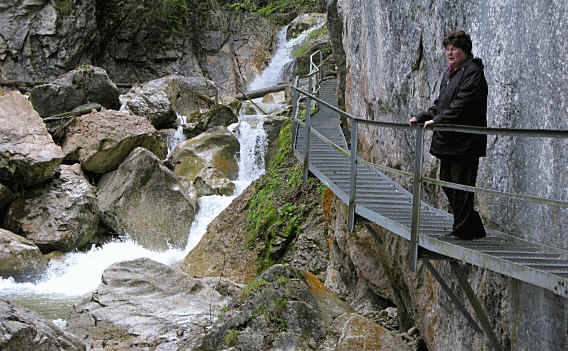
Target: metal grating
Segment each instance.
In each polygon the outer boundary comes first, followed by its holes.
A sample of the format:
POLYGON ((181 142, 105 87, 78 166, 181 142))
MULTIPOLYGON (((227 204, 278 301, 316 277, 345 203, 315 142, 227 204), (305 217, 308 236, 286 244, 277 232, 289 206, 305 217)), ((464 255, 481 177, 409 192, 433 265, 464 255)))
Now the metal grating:
MULTIPOLYGON (((451 231, 453 219, 450 214, 422 203, 420 225, 420 246, 434 253, 462 261, 544 288, 564 297, 568 297, 568 252, 530 242, 502 233, 489 230, 486 238, 473 241, 453 240, 442 237, 451 231)), ((410 239, 410 227, 412 219, 412 194, 377 170, 364 163, 357 163, 356 202, 355 212, 360 216, 408 240, 410 239)), ((351 159, 311 132, 310 144, 309 169, 315 175, 345 203, 349 204, 350 174, 349 167, 351 159)), ((312 128, 342 149, 348 150, 337 113, 322 105, 317 113, 311 117, 312 128)), ((336 80, 321 81, 320 98, 336 107, 335 89, 336 80)), ((298 159, 303 160, 305 140, 305 130, 299 126, 294 153, 298 159)))

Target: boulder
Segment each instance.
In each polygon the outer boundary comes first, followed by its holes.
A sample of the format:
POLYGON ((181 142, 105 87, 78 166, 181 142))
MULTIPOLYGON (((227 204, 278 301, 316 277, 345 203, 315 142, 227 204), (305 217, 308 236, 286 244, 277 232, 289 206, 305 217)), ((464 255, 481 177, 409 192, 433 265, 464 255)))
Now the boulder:
POLYGON ((175 168, 175 173, 180 176, 189 181, 193 181, 198 174, 206 167, 212 167, 218 169, 227 178, 232 180, 236 179, 238 172, 238 163, 235 156, 239 149, 239 143, 236 137, 225 127, 214 127, 199 135, 182 143, 177 145, 170 156, 171 162, 175 168))
POLYGON ((47 183, 45 187, 39 187, 26 191, 23 197, 15 200, 8 209, 4 222, 4 227, 31 240, 45 252, 54 250, 67 251, 83 247, 95 235, 99 228, 99 218, 95 195, 96 189, 86 179, 79 164, 73 165, 60 165, 58 169, 58 176, 47 183))
POLYGON ((97 198, 103 221, 117 233, 127 235, 146 248, 154 250, 166 250, 171 247, 181 249, 185 248, 191 224, 198 209, 197 197, 193 188, 167 168, 155 155, 143 148, 136 148, 120 166, 117 170, 103 176, 100 181, 97 193, 97 198))
POLYGON ((118 111, 103 110, 74 118, 66 128, 62 147, 67 161, 78 161, 85 170, 93 173, 102 174, 116 169, 135 147, 141 146, 146 148, 162 159, 166 157, 166 146, 163 138, 157 130, 145 118, 118 111))
POLYGON ((325 14, 313 13, 307 13, 309 14, 304 14, 297 17, 289 24, 287 30, 286 35, 286 39, 289 40, 297 37, 303 32, 319 23, 324 22, 326 18, 325 14))
POLYGON ((279 138, 280 132, 285 125, 288 120, 288 118, 284 116, 268 116, 264 119, 263 126, 267 134, 268 146, 265 156, 265 169, 269 169, 272 164, 277 153, 281 145, 280 136, 279 138))
POLYGON ((53 323, 46 320, 37 313, 14 304, 4 299, 0 299, 0 349, 4 351, 67 351, 86 351, 86 346, 79 339, 65 331, 58 328, 53 323))
POLYGON ((110 80, 106 72, 103 68, 87 65, 83 65, 78 68, 66 73, 50 83, 38 86, 33 89, 30 96, 30 100, 34 107, 39 113, 43 117, 51 116, 65 112, 71 111, 79 106, 91 103, 97 103, 109 109, 118 109, 120 106, 119 95, 119 91, 115 84, 110 80))
POLYGON ((39 249, 32 241, 4 229, 0 229, 0 276, 5 277, 13 277, 18 281, 23 281, 32 279, 37 277, 47 266, 48 261, 44 257, 39 249))
POLYGON ((125 109, 136 115, 142 116, 148 119, 157 128, 171 127, 175 123, 177 118, 176 113, 187 116, 201 108, 206 106, 205 102, 198 97, 202 95, 208 96, 216 94, 214 83, 203 78, 195 77, 185 77, 178 75, 170 75, 150 81, 134 87, 126 94, 120 97, 125 109))
POLYGON ((217 169, 210 167, 206 167, 200 172, 193 182, 199 196, 220 195, 231 196, 234 192, 235 188, 235 184, 228 179, 217 169))
POLYGON ((308 350, 312 349, 349 351, 362 350, 409 351, 413 350, 401 337, 357 313, 349 306, 328 289, 313 275, 305 271, 296 270, 284 265, 273 265, 253 282, 242 289, 240 296, 233 298, 225 310, 223 317, 216 321, 206 334, 200 339, 189 340, 179 350, 218 350, 233 347, 240 350, 308 350))
POLYGON ((30 186, 44 182, 53 177, 55 170, 62 160, 64 156, 60 147, 54 143, 43 121, 24 96, 18 92, 13 92, 0 97, 0 180, 9 186, 30 186))
POLYGON ((357 351, 361 350, 378 351, 410 351, 415 350, 406 343, 402 337, 395 334, 375 322, 356 313, 347 313, 338 317, 333 323, 334 329, 342 332, 330 337, 326 344, 331 341, 334 345, 332 349, 344 351, 357 351))
POLYGON ((98 288, 75 305, 68 321, 67 330, 80 337, 85 339, 96 348, 118 350, 177 350, 177 344, 183 339, 201 336, 207 326, 211 325, 228 301, 228 297, 236 295, 240 289, 236 284, 221 278, 194 279, 181 271, 145 258, 117 263, 106 269, 102 276, 102 282, 98 288))
POLYGON ((198 111, 191 114, 190 118, 183 128, 184 135, 189 138, 192 138, 212 127, 222 126, 227 127, 232 124, 238 122, 238 118, 231 107, 223 105, 215 105, 202 114, 198 111))

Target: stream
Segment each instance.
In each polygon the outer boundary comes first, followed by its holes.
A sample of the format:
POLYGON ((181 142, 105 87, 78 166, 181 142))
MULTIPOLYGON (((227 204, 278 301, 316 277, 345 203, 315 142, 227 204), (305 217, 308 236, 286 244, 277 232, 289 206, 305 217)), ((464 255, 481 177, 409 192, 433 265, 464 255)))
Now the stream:
MULTIPOLYGON (((0 296, 38 312, 46 318, 53 321, 60 327, 66 327, 65 318, 74 304, 81 296, 94 290, 99 286, 102 272, 113 263, 145 257, 169 265, 173 265, 182 260, 199 242, 206 231, 208 224, 220 213, 255 180, 264 174, 264 154, 267 148, 267 137, 263 127, 264 116, 260 114, 243 114, 255 108, 245 101, 238 122, 229 128, 238 138, 240 143, 239 160, 239 174, 235 182, 236 190, 232 196, 206 196, 199 198, 200 208, 188 233, 188 243, 185 249, 172 249, 162 252, 156 252, 146 249, 129 239, 116 240, 99 247, 94 247, 87 251, 66 253, 60 257, 52 259, 47 270, 37 282, 15 282, 13 278, 0 279, 0 296)), ((282 28, 277 35, 277 49, 271 61, 264 71, 249 84, 248 90, 266 88, 280 83, 283 79, 283 67, 293 60, 292 55, 293 48, 299 43, 313 30, 324 24, 320 24, 307 30, 297 38, 287 41, 286 36, 287 27, 282 28)), ((167 142, 170 151, 176 144, 184 140, 183 135, 179 129, 167 142)), ((265 110, 272 111, 276 106, 269 104, 263 104, 259 98, 254 101, 265 110)), ((178 116, 182 123, 185 117, 178 116)))

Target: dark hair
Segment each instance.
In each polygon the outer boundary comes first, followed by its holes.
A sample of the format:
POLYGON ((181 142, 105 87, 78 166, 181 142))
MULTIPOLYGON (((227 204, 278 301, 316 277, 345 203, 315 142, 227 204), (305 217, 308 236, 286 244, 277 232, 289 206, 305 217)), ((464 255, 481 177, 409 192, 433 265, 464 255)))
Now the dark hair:
POLYGON ((472 57, 472 42, 470 36, 460 29, 459 31, 454 31, 447 34, 443 41, 444 48, 451 44, 451 45, 464 51, 465 55, 468 57, 472 57))

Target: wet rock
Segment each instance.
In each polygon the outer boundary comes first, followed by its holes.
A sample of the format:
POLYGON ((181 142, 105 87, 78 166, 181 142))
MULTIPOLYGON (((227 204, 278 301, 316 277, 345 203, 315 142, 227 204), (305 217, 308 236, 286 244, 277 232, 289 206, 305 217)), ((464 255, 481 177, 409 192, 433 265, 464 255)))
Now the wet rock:
POLYGON ((185 248, 191 224, 198 209, 197 198, 194 189, 186 182, 177 176, 165 166, 154 154, 143 148, 136 148, 120 166, 117 170, 103 176, 100 181, 97 192, 97 199, 103 221, 117 233, 129 236, 141 245, 149 249, 162 251, 172 247, 180 249, 185 248))
POLYGON ((304 14, 297 17, 289 24, 286 34, 286 39, 289 40, 297 37, 304 31, 312 27, 318 23, 325 21, 326 16, 323 14, 311 13, 313 14, 304 14))
POLYGON ((176 146, 171 155, 170 154, 171 162, 175 168, 175 173, 188 181, 192 181, 204 168, 209 167, 217 169, 229 179, 234 180, 238 173, 238 166, 236 154, 239 150, 239 143, 236 137, 225 127, 214 127, 203 133, 176 146))
POLYGON ((7 277, 12 277, 19 281, 31 280, 37 277, 47 266, 48 261, 42 254, 38 247, 32 241, 4 229, 0 229, 0 276, 7 277))
POLYGON ((149 350, 148 348, 163 350, 177 350, 178 343, 189 338, 198 338, 211 325, 227 302, 230 296, 238 294, 240 287, 223 278, 195 279, 180 271, 149 259, 144 258, 115 264, 105 270, 102 277, 102 282, 97 289, 75 305, 68 322, 68 330, 79 337, 84 338, 97 349, 149 350))
POLYGON ((220 171, 216 169, 211 167, 207 167, 202 170, 193 182, 199 196, 220 195, 229 196, 233 194, 235 189, 235 184, 225 177, 220 171))
POLYGON ((103 68, 88 65, 84 65, 63 75, 48 84, 38 86, 33 89, 30 96, 30 100, 36 110, 43 117, 51 116, 65 112, 71 111, 77 107, 89 103, 97 103, 109 109, 117 109, 120 107, 119 96, 119 91, 115 84, 110 80, 106 72, 103 68))
POLYGON ((268 143, 268 147, 265 156, 265 170, 270 168, 279 149, 281 145, 281 142, 279 136, 281 131, 288 119, 287 117, 281 116, 268 116, 264 119, 263 126, 267 134, 268 143))
POLYGON ((218 216, 208 225, 207 231, 197 245, 184 259, 180 264, 180 268, 187 273, 197 277, 216 276, 222 276, 240 283, 248 283, 256 277, 258 266, 256 252, 246 247, 248 232, 246 225, 248 214, 247 210, 250 200, 254 194, 254 186, 250 186, 218 216))
POLYGON ((203 78, 197 77, 185 77, 178 75, 170 75, 150 81, 134 87, 126 94, 121 96, 121 100, 126 110, 136 115, 142 116, 148 119, 157 128, 164 128, 172 126, 175 122, 177 118, 176 113, 181 115, 188 116, 202 108, 207 106, 203 100, 199 98, 199 95, 212 96, 216 94, 214 83, 203 78))
POLYGON ((4 222, 4 226, 14 232, 24 236, 33 242, 46 252, 54 250, 67 251, 82 247, 95 235, 99 227, 99 219, 94 186, 90 185, 83 173, 79 164, 71 165, 60 165, 58 169, 58 176, 47 183, 45 187, 39 187, 26 191, 23 197, 15 200, 9 207, 4 222))
POLYGON ((82 351, 86 350, 86 346, 79 339, 65 331, 61 330, 52 323, 44 319, 37 313, 13 304, 6 300, 0 298, 0 349, 4 351, 21 351, 25 350, 42 351, 53 351, 57 350, 68 351, 82 351))
POLYGON ((204 113, 194 112, 190 117, 188 123, 184 125, 184 135, 191 139, 210 128, 220 126, 227 127, 232 124, 238 122, 237 116, 229 106, 221 105, 215 105, 204 113))
POLYGON ((53 177, 55 170, 64 158, 61 148, 53 142, 52 138, 49 134, 45 125, 38 114, 24 96, 18 92, 13 92, 0 97, 0 180, 5 184, 11 186, 32 186, 43 182, 53 177))
POLYGON ((127 113, 109 110, 104 110, 74 118, 66 128, 62 147, 68 161, 78 161, 85 170, 93 173, 102 174, 116 169, 134 148, 141 146, 146 148, 162 159, 166 157, 166 147, 164 139, 146 119, 142 117, 131 115, 127 113))

